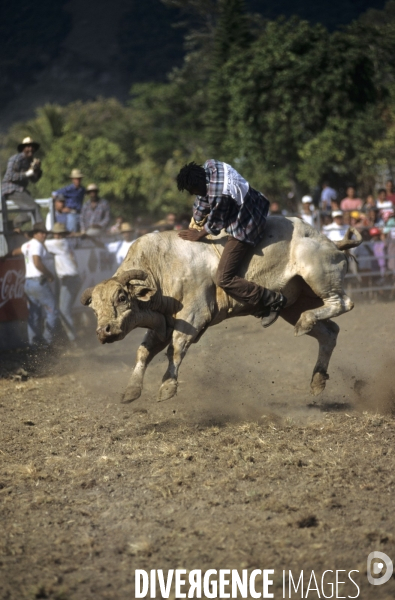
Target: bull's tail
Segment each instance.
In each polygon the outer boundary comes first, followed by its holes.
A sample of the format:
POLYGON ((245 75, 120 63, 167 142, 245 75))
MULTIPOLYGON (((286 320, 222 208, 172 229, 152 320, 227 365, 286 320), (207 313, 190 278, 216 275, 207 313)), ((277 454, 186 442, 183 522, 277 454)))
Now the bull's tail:
POLYGON ((353 227, 349 227, 343 239, 339 241, 334 242, 338 249, 342 251, 348 250, 354 248, 358 246, 362 243, 363 239, 360 233, 353 227), (351 239, 353 234, 356 239, 351 239))

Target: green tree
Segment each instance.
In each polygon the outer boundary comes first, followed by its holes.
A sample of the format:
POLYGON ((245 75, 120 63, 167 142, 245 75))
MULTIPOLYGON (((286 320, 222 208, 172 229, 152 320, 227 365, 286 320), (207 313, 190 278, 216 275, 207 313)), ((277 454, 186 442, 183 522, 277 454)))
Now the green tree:
MULTIPOLYGON (((261 35, 244 54, 232 59, 227 66, 227 86, 231 94, 229 123, 225 142, 228 155, 242 166, 258 185, 274 194, 285 192, 291 185, 299 196, 305 185, 312 182, 301 162, 307 160, 309 145, 326 131, 325 144, 335 144, 331 149, 332 154, 350 160, 358 150, 361 135, 356 135, 351 139, 342 134, 356 121, 363 125, 365 113, 370 115, 369 127, 372 131, 372 118, 380 133, 380 114, 372 109, 380 100, 381 90, 375 79, 373 65, 362 40, 346 32, 330 34, 320 25, 312 25, 295 17, 287 21, 283 19, 267 23, 261 35)), ((316 171, 316 182, 324 170, 324 160, 321 170, 316 171)))
POLYGON ((231 95, 227 85, 226 66, 232 59, 237 60, 238 55, 248 48, 250 37, 245 9, 244 0, 218 0, 219 12, 215 33, 212 57, 212 67, 210 71, 207 89, 208 95, 208 108, 206 117, 207 123, 207 136, 210 148, 216 153, 224 151, 223 143, 226 136, 231 95))

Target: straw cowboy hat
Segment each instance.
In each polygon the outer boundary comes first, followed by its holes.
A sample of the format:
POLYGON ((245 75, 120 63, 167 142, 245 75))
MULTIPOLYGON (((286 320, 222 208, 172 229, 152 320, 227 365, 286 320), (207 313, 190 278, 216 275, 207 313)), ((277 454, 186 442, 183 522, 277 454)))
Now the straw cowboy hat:
POLYGON ((66 234, 70 233, 67 229, 65 225, 65 224, 57 222, 54 225, 52 230, 51 233, 55 233, 58 234, 62 233, 66 234))
POLYGON ((98 186, 94 183, 92 183, 88 185, 86 189, 87 192, 94 191, 99 191, 99 190, 98 186))
POLYGON ((71 173, 70 174, 70 178, 75 179, 82 179, 84 176, 79 169, 72 169, 71 173))
POLYGON ((133 230, 132 225, 129 223, 122 223, 121 225, 120 232, 123 233, 128 232, 132 232, 133 230))
POLYGON ((18 152, 22 152, 23 149, 27 146, 32 146, 35 151, 39 150, 40 144, 36 142, 30 137, 25 137, 22 142, 17 147, 18 152))

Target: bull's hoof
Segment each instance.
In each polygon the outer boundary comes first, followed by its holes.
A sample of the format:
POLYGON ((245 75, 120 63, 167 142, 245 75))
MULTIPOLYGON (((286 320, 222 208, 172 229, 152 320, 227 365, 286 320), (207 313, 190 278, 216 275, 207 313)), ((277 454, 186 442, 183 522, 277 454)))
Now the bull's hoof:
POLYGON ((127 387, 121 398, 121 403, 130 403, 138 399, 141 395, 142 390, 141 386, 129 386, 131 387, 127 387))
POLYGON ((159 390, 158 397, 158 401, 163 401, 171 399, 172 397, 176 395, 177 391, 177 381, 173 379, 170 379, 163 382, 159 390))
POLYGON ((316 324, 317 322, 314 316, 310 315, 303 315, 296 324, 294 328, 295 336, 301 336, 306 334, 310 332, 316 324))
POLYGON ((313 376, 311 383, 311 393, 313 396, 317 396, 323 392, 326 386, 326 382, 329 378, 329 375, 326 373, 316 372, 313 376))

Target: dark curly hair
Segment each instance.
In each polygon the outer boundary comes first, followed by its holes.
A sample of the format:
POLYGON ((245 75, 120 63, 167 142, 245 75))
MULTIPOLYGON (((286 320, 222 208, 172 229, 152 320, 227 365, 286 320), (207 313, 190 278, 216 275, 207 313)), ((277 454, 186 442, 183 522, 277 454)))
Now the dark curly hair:
POLYGON ((184 166, 180 171, 176 178, 178 190, 181 191, 185 190, 189 191, 194 188, 202 182, 206 183, 206 174, 204 168, 192 161, 184 166))

